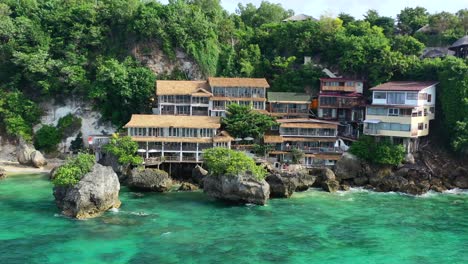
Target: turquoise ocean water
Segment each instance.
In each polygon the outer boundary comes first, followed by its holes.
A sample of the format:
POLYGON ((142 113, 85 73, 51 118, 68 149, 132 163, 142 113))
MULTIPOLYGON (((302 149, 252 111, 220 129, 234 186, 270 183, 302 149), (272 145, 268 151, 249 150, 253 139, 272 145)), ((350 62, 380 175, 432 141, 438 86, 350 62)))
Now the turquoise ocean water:
POLYGON ((201 192, 191 193, 145 194, 128 192, 125 188, 121 193, 122 208, 94 219, 81 221, 60 216, 53 201, 52 187, 44 175, 14 175, 0 182, 0 264, 17 263, 401 263, 468 263, 468 193, 436 194, 415 197, 391 193, 384 194, 357 190, 334 194, 317 191, 310 191, 294 194, 292 198, 271 200, 268 206, 231 206, 208 198, 201 192))

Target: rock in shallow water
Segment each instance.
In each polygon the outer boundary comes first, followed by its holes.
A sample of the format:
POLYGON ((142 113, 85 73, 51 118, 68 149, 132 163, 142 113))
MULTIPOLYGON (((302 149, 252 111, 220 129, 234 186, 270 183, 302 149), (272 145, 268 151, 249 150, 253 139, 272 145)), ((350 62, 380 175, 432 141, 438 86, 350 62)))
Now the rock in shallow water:
POLYGON ((205 177, 203 181, 203 190, 208 196, 219 199, 240 203, 251 203, 261 205, 267 204, 270 194, 270 185, 264 180, 255 179, 252 175, 245 174, 247 175, 210 175, 205 177))
POLYGON ((54 187, 54 195, 56 203, 58 207, 64 215, 80 219, 92 218, 112 208, 119 208, 121 204, 119 197, 120 184, 117 176, 111 167, 106 167, 99 164, 95 164, 91 171, 83 176, 83 177, 75 186, 69 187, 61 187, 63 186, 54 187))
POLYGON ((183 182, 178 189, 178 191, 194 191, 199 189, 198 186, 194 185, 194 184, 186 182, 183 182))
POLYGON ((127 180, 127 185, 128 183, 129 188, 142 191, 147 191, 166 192, 170 190, 172 186, 172 180, 169 176, 168 173, 162 170, 154 169, 146 169, 134 168, 131 172, 127 180))

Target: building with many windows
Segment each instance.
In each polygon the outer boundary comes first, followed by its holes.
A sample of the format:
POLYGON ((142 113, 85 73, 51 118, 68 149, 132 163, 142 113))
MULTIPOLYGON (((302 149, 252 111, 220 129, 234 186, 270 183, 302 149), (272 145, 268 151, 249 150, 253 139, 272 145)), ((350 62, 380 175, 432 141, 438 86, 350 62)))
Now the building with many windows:
POLYGON ((131 120, 123 127, 127 129, 128 135, 132 137, 132 140, 138 142, 139 146, 138 152, 142 155, 145 160, 145 165, 151 165, 160 162, 185 162, 196 163, 202 161, 202 154, 204 149, 215 147, 223 147, 230 148, 232 139, 226 132, 219 130, 221 126, 219 117, 199 116, 182 116, 160 115, 132 115, 131 120))
POLYGON ((389 137, 394 143, 404 144, 408 152, 415 152, 418 148, 418 138, 429 134, 429 122, 435 118, 436 82, 388 82, 372 88, 372 104, 366 107, 367 113, 364 128, 364 134, 380 137, 389 137))
POLYGON ((225 112, 228 105, 234 103, 242 105, 249 105, 256 110, 265 111, 266 105, 266 89, 270 87, 264 78, 210 78, 206 81, 172 81, 162 80, 156 82, 156 94, 157 104, 153 110, 154 114, 171 115, 215 116, 225 116, 225 112))
POLYGON ((210 98, 211 106, 210 116, 224 116, 228 105, 234 103, 241 105, 251 105, 254 110, 265 111, 266 107, 266 96, 269 85, 265 78, 216 78, 212 77, 208 79, 208 83, 214 96, 210 98))
POLYGON ((311 96, 307 94, 303 93, 279 92, 268 92, 268 97, 267 110, 271 116, 279 118, 308 118, 310 114, 311 96))
POLYGON ((350 139, 354 139, 358 138, 362 129, 362 122, 364 119, 364 115, 366 102, 363 96, 363 81, 343 78, 321 78, 320 92, 318 98, 318 105, 317 114, 318 118, 326 120, 336 121, 340 121, 340 128, 339 132, 340 136, 350 139))
POLYGON ((302 162, 305 166, 310 167, 323 165, 332 166, 341 157, 342 153, 341 144, 337 137, 338 133, 338 123, 334 122, 312 119, 303 118, 301 119, 280 119, 276 121, 280 124, 276 131, 274 130, 268 135, 264 135, 264 143, 272 146, 272 150, 268 153, 271 161, 281 163, 292 163, 292 153, 294 149, 299 149, 305 154, 302 162))

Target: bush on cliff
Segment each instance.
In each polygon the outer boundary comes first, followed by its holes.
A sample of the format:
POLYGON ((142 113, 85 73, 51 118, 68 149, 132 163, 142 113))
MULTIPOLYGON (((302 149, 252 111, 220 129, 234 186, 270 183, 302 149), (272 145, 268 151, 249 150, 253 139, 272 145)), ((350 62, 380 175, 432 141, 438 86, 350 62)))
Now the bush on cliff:
POLYGON ((404 159, 405 155, 405 148, 401 145, 395 145, 387 140, 383 140, 376 142, 374 138, 367 136, 362 136, 358 141, 354 142, 352 146, 350 147, 349 152, 364 160, 374 163, 384 165, 397 165, 401 163, 404 159))
POLYGON ((122 165, 138 165, 144 162, 142 158, 136 154, 138 149, 138 144, 132 140, 129 136, 120 137, 116 134, 114 134, 107 145, 104 146, 104 150, 118 158, 118 162, 122 165))
POLYGON ((245 153, 225 148, 212 148, 207 150, 203 153, 203 157, 204 163, 209 171, 214 175, 229 174, 235 174, 233 175, 243 174, 248 171, 252 173, 254 177, 261 180, 265 178, 267 171, 262 166, 258 166, 252 158, 248 157, 245 153))
POLYGON ((34 145, 37 149, 42 150, 46 152, 52 152, 56 150, 57 146, 60 142, 61 138, 61 136, 60 132, 56 127, 48 125, 45 125, 37 131, 34 138, 34 145))
POLYGON ((78 183, 83 176, 87 173, 90 172, 95 163, 95 159, 94 155, 90 154, 80 153, 75 157, 68 160, 64 165, 59 167, 56 172, 55 177, 52 182, 56 186, 72 186, 78 183))

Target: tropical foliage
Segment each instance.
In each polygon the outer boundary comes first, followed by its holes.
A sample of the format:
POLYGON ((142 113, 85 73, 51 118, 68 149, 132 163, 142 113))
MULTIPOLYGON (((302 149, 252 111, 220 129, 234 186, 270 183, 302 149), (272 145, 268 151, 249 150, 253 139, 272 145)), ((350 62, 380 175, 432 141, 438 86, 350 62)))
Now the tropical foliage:
MULTIPOLYGON (((281 22, 293 13, 280 5, 263 1, 258 7, 251 4, 239 5, 237 13, 231 14, 222 8, 219 0, 170 0, 166 5, 156 1, 90 0, 30 0, 26 1, 5 0, 0 3, 0 128, 10 136, 21 136, 30 141, 33 137, 32 127, 39 122, 38 103, 52 99, 61 100, 74 96, 91 100, 102 113, 104 118, 119 126, 126 123, 132 113, 145 113, 150 111, 156 76, 133 57, 139 44, 149 43, 160 48, 173 61, 184 51, 199 67, 204 76, 217 76, 266 77, 272 90, 298 92, 318 90, 322 67, 327 67, 340 75, 363 79, 369 87, 390 80, 437 80, 441 82, 438 97, 440 125, 449 132, 444 135, 455 150, 466 149, 464 118, 452 112, 453 105, 467 99, 467 83, 460 77, 467 60, 457 59, 425 61, 418 58, 424 47, 446 46, 468 33, 468 10, 464 9, 454 13, 442 12, 431 14, 423 7, 406 8, 397 15, 396 21, 373 10, 366 12, 361 20, 344 13, 335 18, 324 16, 317 20, 281 22), (311 65, 304 65, 305 57, 311 57, 311 65)), ((186 78, 188 74, 177 68, 170 77, 161 75, 156 78, 186 78)), ((139 50, 143 57, 154 50, 139 50)), ((460 113, 465 113, 466 105, 460 105, 460 113)))
POLYGON ((121 165, 138 165, 144 162, 142 158, 136 154, 138 149, 138 144, 132 140, 129 136, 120 137, 115 133, 110 140, 110 142, 104 146, 104 150, 109 153, 115 156, 118 160, 121 165))
POLYGON ((244 138, 251 137, 258 140, 263 137, 264 133, 268 130, 273 126, 277 124, 274 118, 261 113, 257 112, 248 106, 244 106, 236 104, 230 104, 227 109, 226 117, 221 120, 226 129, 233 137, 240 138, 244 138))
POLYGON ((44 125, 37 131, 34 140, 34 145, 37 149, 42 150, 46 152, 52 152, 56 150, 58 144, 60 143, 61 137, 60 131, 55 127, 50 125, 44 125))
POLYGON ((373 163, 384 165, 392 165, 396 166, 400 164, 404 159, 405 153, 405 148, 401 145, 395 145, 384 139, 377 141, 372 137, 368 136, 362 136, 358 141, 354 142, 349 150, 349 152, 364 160, 369 161, 373 163))
POLYGON ((266 169, 260 165, 256 165, 255 161, 251 158, 246 155, 245 153, 225 148, 212 148, 204 151, 203 156, 204 164, 208 170, 212 175, 238 175, 242 174, 243 176, 247 172, 251 172, 254 177, 258 179, 264 179, 267 173, 266 169))
POLYGON ((75 157, 70 159, 63 165, 58 168, 55 173, 55 177, 51 182, 56 186, 72 186, 78 183, 83 176, 87 173, 90 172, 95 163, 95 159, 94 155, 90 154, 80 153, 75 157))

